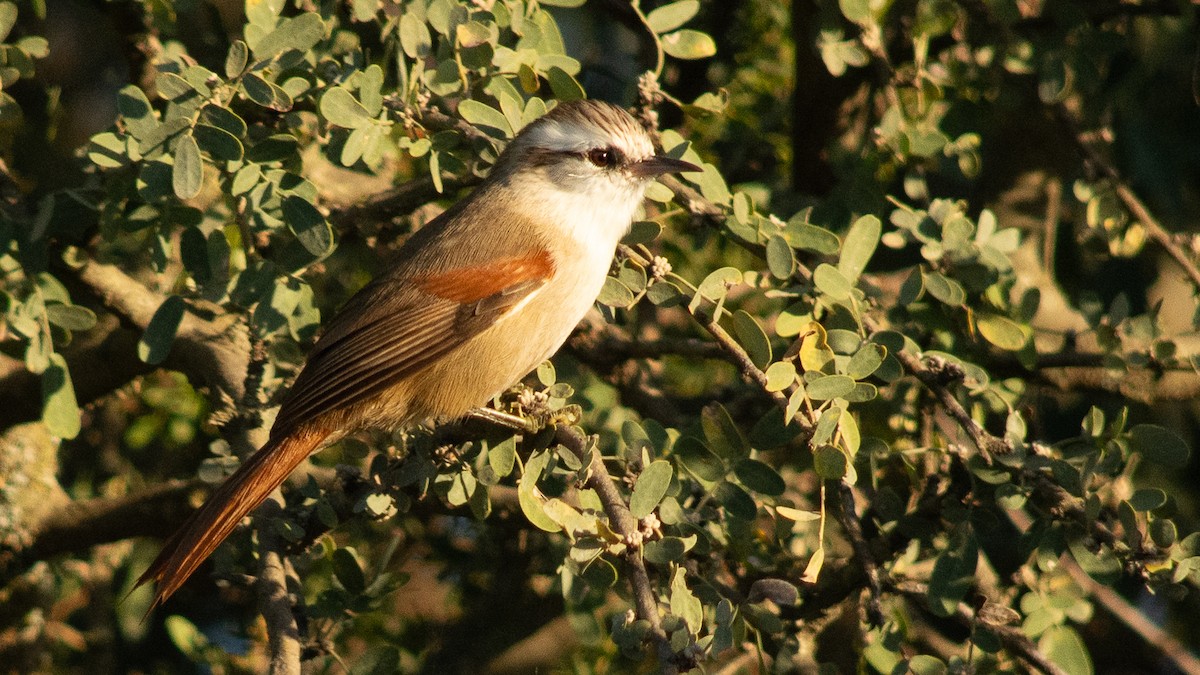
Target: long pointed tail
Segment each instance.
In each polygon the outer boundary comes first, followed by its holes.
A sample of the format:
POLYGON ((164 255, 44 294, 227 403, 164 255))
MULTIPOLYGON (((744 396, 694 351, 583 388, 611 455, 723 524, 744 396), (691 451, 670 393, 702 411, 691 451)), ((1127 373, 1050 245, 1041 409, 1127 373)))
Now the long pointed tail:
POLYGON ((263 502, 287 477, 329 434, 329 430, 303 426, 291 434, 270 441, 245 461, 233 475, 228 478, 164 545, 159 555, 138 580, 135 588, 153 579, 156 586, 153 607, 162 603, 180 587, 203 561, 211 554, 249 512, 263 502))

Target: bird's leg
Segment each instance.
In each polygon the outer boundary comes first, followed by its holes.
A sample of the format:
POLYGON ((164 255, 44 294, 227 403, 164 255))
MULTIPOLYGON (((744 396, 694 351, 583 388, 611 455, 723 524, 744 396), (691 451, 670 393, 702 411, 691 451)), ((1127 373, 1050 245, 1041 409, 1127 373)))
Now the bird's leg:
POLYGON ((535 420, 485 407, 473 408, 468 414, 469 417, 530 434, 535 433, 541 428, 535 420))

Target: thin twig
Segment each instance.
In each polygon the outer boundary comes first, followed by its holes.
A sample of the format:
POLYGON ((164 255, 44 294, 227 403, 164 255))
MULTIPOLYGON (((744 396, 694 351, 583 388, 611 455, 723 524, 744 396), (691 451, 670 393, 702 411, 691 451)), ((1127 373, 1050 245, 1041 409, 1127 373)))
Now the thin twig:
POLYGON ((835 510, 836 516, 851 543, 857 562, 861 567, 866 578, 869 595, 866 611, 867 617, 872 626, 883 626, 884 618, 881 606, 882 587, 879 567, 865 539, 856 511, 853 489, 843 481, 837 481, 840 495, 840 508, 835 510))
MULTIPOLYGON (((640 528, 604 465, 599 453, 591 452, 588 441, 575 427, 559 426, 556 431, 556 441, 566 447, 582 461, 590 461, 586 482, 587 486, 595 491, 610 522, 610 527, 627 542, 635 540, 640 528)), ((625 565, 630 581, 637 617, 649 622, 651 635, 657 647, 660 664, 666 672, 676 672, 674 651, 662 626, 658 604, 641 555, 640 547, 627 546, 628 553, 625 557, 625 565)))
MULTIPOLYGON (((1002 624, 987 622, 964 603, 959 603, 957 610, 952 616, 958 623, 969 630, 973 629, 976 625, 981 625, 997 636, 1003 647, 1026 665, 1049 675, 1067 675, 1067 672, 1052 661, 1019 629, 1002 624)), ((928 608, 928 586, 911 580, 888 585, 891 590, 922 607, 928 608)))
POLYGON ((1130 213, 1146 230, 1150 238, 1163 248, 1182 269, 1190 279, 1193 285, 1200 289, 1200 271, 1190 255, 1176 242, 1172 236, 1159 222, 1123 178, 1115 165, 1098 151, 1091 140, 1094 135, 1082 130, 1076 117, 1064 105, 1060 104, 1055 109, 1056 115, 1071 131, 1072 137, 1081 153, 1086 164, 1109 180, 1115 193, 1130 213))

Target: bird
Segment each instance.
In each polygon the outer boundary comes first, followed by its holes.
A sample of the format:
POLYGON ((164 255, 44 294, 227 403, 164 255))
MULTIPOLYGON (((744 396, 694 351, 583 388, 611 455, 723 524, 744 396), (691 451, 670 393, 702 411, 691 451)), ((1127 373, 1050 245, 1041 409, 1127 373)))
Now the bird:
POLYGON ((625 110, 613 104, 587 99, 560 103, 522 129, 505 147, 488 175, 475 190, 411 235, 380 274, 351 297, 328 323, 283 399, 265 444, 245 460, 172 535, 134 587, 154 581, 153 609, 173 595, 230 533, 311 454, 347 435, 368 429, 396 429, 429 418, 459 418, 490 401, 556 352, 594 303, 608 274, 618 242, 628 231, 649 184, 663 174, 702 171, 697 165, 657 152, 648 132, 625 110))

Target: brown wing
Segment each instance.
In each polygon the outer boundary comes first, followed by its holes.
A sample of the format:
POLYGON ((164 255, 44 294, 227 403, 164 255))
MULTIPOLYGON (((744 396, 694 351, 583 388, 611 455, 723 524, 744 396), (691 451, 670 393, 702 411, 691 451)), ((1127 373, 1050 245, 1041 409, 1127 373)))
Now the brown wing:
POLYGON ((357 293, 333 320, 286 397, 271 433, 275 439, 318 415, 370 398, 433 362, 497 322, 548 281, 555 271, 549 252, 539 249, 527 254, 420 276, 399 277, 384 275, 357 293))

